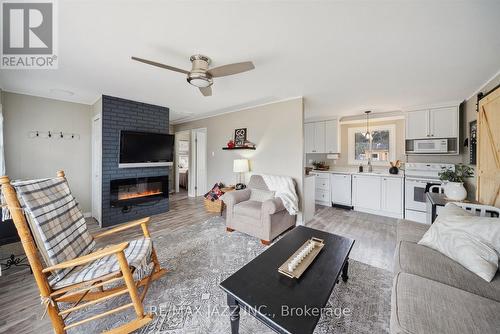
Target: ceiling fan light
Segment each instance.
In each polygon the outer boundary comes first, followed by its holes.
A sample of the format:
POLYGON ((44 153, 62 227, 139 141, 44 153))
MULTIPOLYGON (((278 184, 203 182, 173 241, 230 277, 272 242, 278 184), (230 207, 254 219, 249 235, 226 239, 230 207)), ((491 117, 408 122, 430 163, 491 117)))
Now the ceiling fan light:
POLYGON ((197 87, 202 88, 207 87, 211 85, 211 82, 208 80, 204 78, 191 78, 189 81, 190 84, 197 87))

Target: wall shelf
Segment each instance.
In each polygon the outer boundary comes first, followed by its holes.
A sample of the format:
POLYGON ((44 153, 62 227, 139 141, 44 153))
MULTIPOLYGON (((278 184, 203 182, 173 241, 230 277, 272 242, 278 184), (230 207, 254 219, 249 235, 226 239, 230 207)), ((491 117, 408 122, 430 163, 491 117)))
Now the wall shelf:
POLYGON ((256 150, 256 147, 236 147, 232 148, 226 147, 221 148, 224 150, 256 150))

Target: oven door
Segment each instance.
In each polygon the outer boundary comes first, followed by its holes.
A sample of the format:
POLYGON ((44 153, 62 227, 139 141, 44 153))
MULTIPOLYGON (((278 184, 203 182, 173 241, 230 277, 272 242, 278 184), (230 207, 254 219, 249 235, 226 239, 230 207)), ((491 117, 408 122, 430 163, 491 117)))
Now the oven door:
POLYGON ((425 212, 426 210, 426 196, 427 186, 429 183, 436 184, 440 184, 440 182, 436 180, 421 179, 411 178, 406 178, 405 183, 405 209, 420 211, 425 212))

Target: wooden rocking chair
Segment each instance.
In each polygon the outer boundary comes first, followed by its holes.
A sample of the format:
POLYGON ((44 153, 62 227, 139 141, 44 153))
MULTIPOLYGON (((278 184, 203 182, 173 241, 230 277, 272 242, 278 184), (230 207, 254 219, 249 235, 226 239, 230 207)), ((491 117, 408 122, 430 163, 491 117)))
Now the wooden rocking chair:
POLYGON ((15 224, 38 287, 41 297, 56 333, 65 333, 69 329, 129 308, 134 308, 136 315, 135 319, 107 333, 128 333, 140 328, 152 320, 152 314, 145 314, 142 303, 151 282, 163 276, 167 271, 161 268, 155 250, 152 245, 148 228, 149 217, 121 225, 92 237, 88 232, 83 217, 70 192, 63 171, 59 171, 56 178, 51 179, 28 181, 22 184, 25 188, 12 184, 7 176, 0 177, 2 194, 15 224), (70 313, 128 293, 132 302, 88 318, 67 324, 66 320, 70 313), (94 239, 105 237, 135 227, 141 227, 144 237, 138 240, 108 246, 101 249, 96 249, 94 239), (133 279, 138 269, 132 264, 134 255, 139 262, 139 257, 147 256, 148 273, 133 279), (56 246, 62 245, 57 254, 48 252, 42 247, 52 240, 66 238, 56 246), (65 218, 71 218, 70 222, 62 221, 62 225, 72 229, 73 236, 67 237, 58 225, 47 226, 54 223, 54 216, 58 222, 65 218), (39 216, 34 214, 34 210, 40 210, 44 202, 48 205, 44 213, 50 217, 42 224, 36 220, 39 216), (47 192, 31 198, 38 206, 28 203, 23 194, 37 192, 47 192), (66 257, 65 261, 59 261, 61 253, 74 254, 75 250, 81 255, 66 257), (71 307, 61 311, 59 307, 60 303, 74 303, 71 307), (54 229, 58 235, 54 238, 47 238, 47 233, 54 233, 54 229), (54 200, 56 190, 64 194, 54 200), (42 266, 41 254, 47 266, 42 266), (139 295, 138 287, 142 287, 142 291, 139 295), (62 204, 67 205, 61 212, 62 204), (79 234, 77 240, 73 234, 79 234), (78 224, 78 228, 73 227, 78 224))

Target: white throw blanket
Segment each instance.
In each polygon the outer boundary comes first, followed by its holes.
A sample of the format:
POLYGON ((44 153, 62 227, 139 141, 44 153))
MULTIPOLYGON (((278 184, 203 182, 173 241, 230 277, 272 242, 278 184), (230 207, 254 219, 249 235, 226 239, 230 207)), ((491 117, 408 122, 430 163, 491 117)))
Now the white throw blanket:
POLYGON ((275 196, 281 199, 287 211, 292 215, 297 215, 299 211, 298 200, 298 196, 295 189, 295 185, 293 180, 291 177, 287 176, 265 175, 261 175, 270 191, 275 191, 275 196))

